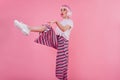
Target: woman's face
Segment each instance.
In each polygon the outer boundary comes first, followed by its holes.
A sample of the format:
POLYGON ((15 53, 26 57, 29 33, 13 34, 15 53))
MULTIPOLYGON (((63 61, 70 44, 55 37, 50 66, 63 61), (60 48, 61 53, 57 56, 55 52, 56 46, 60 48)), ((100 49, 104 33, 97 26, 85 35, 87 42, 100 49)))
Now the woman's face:
POLYGON ((61 8, 61 17, 66 18, 67 16, 67 9, 63 8, 61 8))

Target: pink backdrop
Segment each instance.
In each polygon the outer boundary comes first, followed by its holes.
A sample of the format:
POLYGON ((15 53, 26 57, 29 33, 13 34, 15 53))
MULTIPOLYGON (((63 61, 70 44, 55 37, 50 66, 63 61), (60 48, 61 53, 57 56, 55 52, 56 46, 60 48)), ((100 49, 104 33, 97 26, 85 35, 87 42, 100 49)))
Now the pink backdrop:
POLYGON ((62 4, 66 4, 70 5, 73 11, 74 28, 72 31, 70 41, 69 52, 69 80, 120 80, 120 0, 0 0, 0 26, 1 24, 0 33, 0 80, 57 80, 55 76, 55 68, 56 50, 53 49, 45 46, 34 43, 34 39, 38 37, 38 33, 31 33, 31 35, 27 37, 22 35, 20 31, 14 27, 13 22, 14 18, 22 21, 28 24, 33 26, 37 26, 50 20, 55 19, 60 19, 59 12, 60 12, 59 8, 62 4))

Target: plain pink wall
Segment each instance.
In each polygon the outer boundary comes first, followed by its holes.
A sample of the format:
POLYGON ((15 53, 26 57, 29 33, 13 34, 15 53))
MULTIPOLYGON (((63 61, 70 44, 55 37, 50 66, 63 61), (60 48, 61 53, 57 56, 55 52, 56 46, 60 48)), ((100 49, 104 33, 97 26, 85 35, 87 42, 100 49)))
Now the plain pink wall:
POLYGON ((34 39, 38 37, 38 33, 31 33, 31 35, 27 37, 28 36, 23 36, 19 30, 14 27, 13 20, 17 19, 26 23, 33 26, 37 26, 53 19, 61 19, 59 15, 60 13, 59 7, 63 4, 67 4, 71 6, 73 13, 74 28, 72 31, 70 40, 69 51, 69 80, 120 80, 120 0, 0 0, 0 25, 1 23, 0 32, 0 80, 57 80, 55 76, 55 68, 56 50, 52 49, 52 48, 41 45, 34 43, 34 39))

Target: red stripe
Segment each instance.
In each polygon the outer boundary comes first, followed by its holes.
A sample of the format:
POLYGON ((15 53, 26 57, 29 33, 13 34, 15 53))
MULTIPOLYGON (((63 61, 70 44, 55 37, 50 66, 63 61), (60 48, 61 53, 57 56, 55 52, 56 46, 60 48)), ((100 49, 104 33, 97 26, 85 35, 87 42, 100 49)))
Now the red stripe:
POLYGON ((52 28, 47 25, 46 25, 50 30, 49 31, 40 33, 39 37, 35 40, 35 42, 41 44, 52 47, 58 50, 57 52, 56 61, 56 77, 59 79, 63 80, 67 80, 67 72, 68 68, 67 70, 68 64, 68 39, 67 41, 64 37, 60 36, 57 36, 52 28))

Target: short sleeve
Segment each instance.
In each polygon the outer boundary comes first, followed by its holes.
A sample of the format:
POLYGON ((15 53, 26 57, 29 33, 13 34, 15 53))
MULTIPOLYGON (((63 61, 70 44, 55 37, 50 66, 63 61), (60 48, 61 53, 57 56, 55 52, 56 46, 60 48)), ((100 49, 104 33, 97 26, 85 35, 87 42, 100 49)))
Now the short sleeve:
POLYGON ((73 27, 73 21, 72 20, 68 20, 67 23, 67 25, 71 25, 69 26, 73 27))

